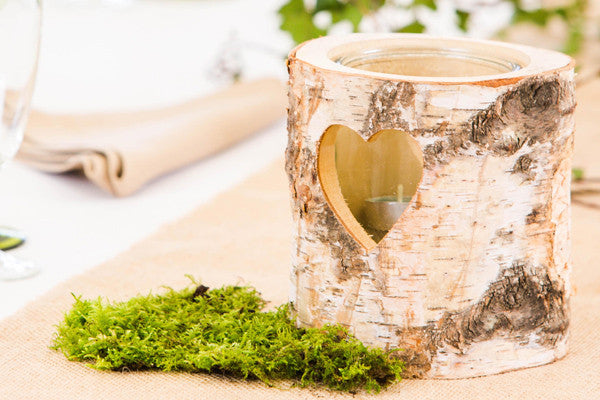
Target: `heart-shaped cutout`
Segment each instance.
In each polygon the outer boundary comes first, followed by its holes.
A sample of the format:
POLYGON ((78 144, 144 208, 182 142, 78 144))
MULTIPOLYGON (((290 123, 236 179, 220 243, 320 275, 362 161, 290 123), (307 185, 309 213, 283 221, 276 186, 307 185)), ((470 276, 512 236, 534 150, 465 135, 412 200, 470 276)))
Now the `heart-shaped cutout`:
POLYGON ((393 129, 382 130, 372 135, 367 142, 353 130, 343 125, 332 125, 324 133, 319 143, 318 160, 318 173, 323 191, 331 208, 349 233, 367 250, 371 250, 383 239, 400 217, 414 196, 421 179, 423 171, 423 155, 419 143, 407 133, 393 129))

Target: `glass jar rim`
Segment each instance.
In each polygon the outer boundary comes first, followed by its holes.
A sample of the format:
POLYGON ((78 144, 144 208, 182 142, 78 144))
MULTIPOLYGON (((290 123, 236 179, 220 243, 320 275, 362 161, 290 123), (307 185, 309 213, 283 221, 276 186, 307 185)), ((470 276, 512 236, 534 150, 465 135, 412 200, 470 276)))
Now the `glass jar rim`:
POLYGON ((423 34, 385 33, 355 33, 350 35, 326 36, 304 42, 291 51, 290 60, 300 62, 308 67, 330 71, 339 74, 391 81, 404 81, 417 83, 444 84, 472 84, 496 87, 512 83, 524 77, 571 69, 575 66, 571 57, 556 51, 517 44, 496 41, 465 38, 452 38, 431 36, 423 34), (417 51, 422 57, 428 51, 445 51, 444 60, 457 61, 464 61, 466 55, 468 60, 483 64, 493 69, 482 73, 428 75, 424 73, 412 74, 365 68, 355 68, 357 60, 396 52, 400 49, 405 54, 417 51))
MULTIPOLYGON (((366 49, 337 55, 331 60, 337 63, 354 69, 373 70, 364 66, 383 64, 399 64, 409 62, 419 62, 423 65, 425 60, 437 59, 441 61, 453 62, 457 64, 469 64, 478 65, 487 71, 494 71, 498 73, 506 73, 520 70, 526 61, 523 57, 498 57, 491 54, 484 54, 462 48, 438 48, 429 46, 408 48, 398 47, 366 49)), ((449 77, 474 76, 484 76, 488 74, 464 74, 459 71, 453 74, 449 71, 436 76, 449 77)), ((397 75, 418 76, 423 76, 423 73, 417 74, 396 74, 392 72, 378 71, 397 75)))

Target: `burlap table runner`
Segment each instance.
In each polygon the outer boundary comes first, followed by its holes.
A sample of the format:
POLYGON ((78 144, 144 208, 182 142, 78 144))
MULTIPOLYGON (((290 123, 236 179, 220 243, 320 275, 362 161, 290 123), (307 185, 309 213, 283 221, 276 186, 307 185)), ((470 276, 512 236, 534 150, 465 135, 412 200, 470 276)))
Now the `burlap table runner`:
MULTIPOLYGON (((291 225, 287 187, 282 165, 278 163, 175 223, 167 226, 113 260, 60 284, 12 316, 0 322, 0 400, 33 399, 194 399, 261 399, 363 398, 370 396, 361 392, 355 396, 322 390, 269 388, 258 382, 247 383, 217 376, 153 372, 99 372, 80 363, 67 361, 63 355, 48 348, 57 324, 72 302, 71 292, 88 297, 102 296, 115 300, 125 299, 139 293, 156 292, 164 285, 179 288, 189 284, 185 273, 200 278, 205 285, 252 284, 274 305, 287 301, 291 225)), ((600 210, 573 206, 573 282, 576 293, 572 301, 572 316, 570 350, 565 358, 550 365, 481 378, 447 381, 404 380, 376 396, 380 399, 562 399, 600 399, 600 245, 600 210)), ((591 144, 599 137, 595 128, 578 136, 580 154, 597 151, 598 147, 591 144)), ((587 169, 588 161, 599 165, 597 155, 579 158, 587 169)), ((597 112, 590 102, 580 108, 593 114, 597 112)), ((598 89, 597 85, 586 90, 593 98, 598 89)))

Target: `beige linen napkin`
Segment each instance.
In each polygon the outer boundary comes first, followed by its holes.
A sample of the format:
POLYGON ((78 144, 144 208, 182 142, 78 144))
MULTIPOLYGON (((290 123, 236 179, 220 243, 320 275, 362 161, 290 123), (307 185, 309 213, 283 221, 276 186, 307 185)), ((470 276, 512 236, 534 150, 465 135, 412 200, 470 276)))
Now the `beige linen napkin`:
POLYGON ((122 113, 104 113, 84 115, 56 115, 32 111, 18 159, 45 172, 60 173, 71 171, 82 171, 90 181, 117 196, 124 196, 132 193, 152 179, 223 149, 265 127, 285 115, 285 92, 283 83, 276 79, 269 78, 236 84, 225 90, 212 95, 162 109, 122 113))

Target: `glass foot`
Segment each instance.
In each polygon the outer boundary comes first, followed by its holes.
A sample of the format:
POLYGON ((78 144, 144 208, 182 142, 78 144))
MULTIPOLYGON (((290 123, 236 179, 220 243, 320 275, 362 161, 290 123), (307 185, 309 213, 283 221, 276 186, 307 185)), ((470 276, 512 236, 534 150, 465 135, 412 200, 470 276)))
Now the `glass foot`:
POLYGON ((20 231, 13 228, 5 227, 0 227, 0 250, 9 250, 18 247, 24 243, 26 238, 24 233, 20 231))
POLYGON ((0 251, 0 280, 16 280, 30 277, 38 273, 40 269, 37 265, 30 261, 17 258, 2 251, 0 251))

